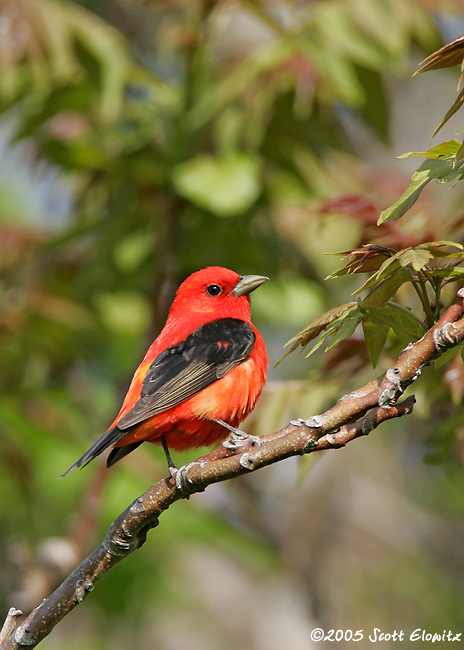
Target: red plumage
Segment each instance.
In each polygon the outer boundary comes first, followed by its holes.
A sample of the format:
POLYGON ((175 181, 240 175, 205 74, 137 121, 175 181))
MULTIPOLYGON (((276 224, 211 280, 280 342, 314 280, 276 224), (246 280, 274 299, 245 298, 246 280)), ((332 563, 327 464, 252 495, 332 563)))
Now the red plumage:
POLYGON ((121 408, 110 428, 68 471, 84 465, 108 448, 113 447, 108 459, 108 467, 131 451, 144 440, 179 450, 210 445, 225 438, 228 434, 227 429, 215 420, 222 421, 235 428, 255 406, 266 380, 268 362, 265 345, 260 334, 251 322, 249 293, 268 279, 262 276, 240 276, 233 271, 220 267, 208 267, 190 275, 180 286, 173 302, 164 328, 149 349, 135 373, 121 408))

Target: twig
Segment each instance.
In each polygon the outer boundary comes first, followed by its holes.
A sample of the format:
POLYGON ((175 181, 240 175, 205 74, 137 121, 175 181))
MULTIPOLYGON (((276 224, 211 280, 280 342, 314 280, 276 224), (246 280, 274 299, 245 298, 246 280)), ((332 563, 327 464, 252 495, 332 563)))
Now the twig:
POLYGON ((177 476, 183 480, 163 479, 154 485, 135 501, 113 522, 100 546, 79 565, 50 596, 39 605, 1 646, 0 650, 19 650, 24 647, 33 648, 50 633, 54 626, 92 591, 97 580, 112 567, 143 544, 150 529, 157 526, 159 515, 188 493, 201 492, 210 484, 233 478, 292 456, 343 446, 352 440, 369 433, 385 420, 406 415, 411 412, 415 397, 410 397, 397 405, 397 401, 407 387, 419 376, 422 369, 446 350, 464 341, 464 290, 459 290, 455 304, 448 308, 439 321, 417 342, 409 345, 399 356, 396 363, 381 376, 354 392, 344 396, 330 409, 305 421, 295 421, 273 434, 236 439, 222 445, 184 468, 177 476))
POLYGON ((0 632, 0 644, 5 643, 11 636, 15 630, 18 617, 22 615, 22 611, 13 607, 11 607, 8 612, 7 616, 0 632))

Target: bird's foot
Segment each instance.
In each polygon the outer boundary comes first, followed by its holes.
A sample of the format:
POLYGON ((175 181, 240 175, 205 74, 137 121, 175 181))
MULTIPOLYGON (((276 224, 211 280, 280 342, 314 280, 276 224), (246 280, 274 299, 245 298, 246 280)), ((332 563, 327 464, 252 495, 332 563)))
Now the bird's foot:
POLYGON ((199 486, 198 481, 194 481, 189 475, 189 471, 194 467, 202 467, 202 463, 194 461, 178 468, 172 467, 169 470, 172 478, 175 479, 176 489, 181 492, 183 498, 189 498, 190 495, 196 492, 204 491, 204 487, 199 486))
POLYGON ((215 420, 216 422, 231 432, 229 439, 223 442, 223 447, 229 450, 236 450, 244 445, 251 444, 252 446, 260 444, 260 438, 249 434, 226 423, 221 420, 215 420))
POLYGON ((240 430, 236 430, 236 431, 232 433, 228 439, 222 443, 223 447, 229 450, 233 451, 238 449, 249 444, 252 446, 260 445, 260 437, 248 434, 240 430))

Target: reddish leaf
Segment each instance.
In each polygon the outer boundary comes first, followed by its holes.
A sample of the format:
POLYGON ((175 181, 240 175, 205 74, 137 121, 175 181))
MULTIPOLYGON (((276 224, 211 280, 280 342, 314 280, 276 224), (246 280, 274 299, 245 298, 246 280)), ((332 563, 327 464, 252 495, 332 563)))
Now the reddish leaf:
POLYGON ((421 65, 418 70, 414 73, 414 76, 430 70, 446 67, 451 67, 462 63, 464 59, 464 35, 461 35, 430 55, 422 61, 421 65))
POLYGON ((350 258, 350 260, 345 266, 331 274, 328 278, 332 278, 353 273, 360 273, 376 271, 380 268, 387 258, 395 254, 395 250, 384 246, 368 244, 358 248, 342 252, 337 254, 350 258))
POLYGON ((351 372, 355 373, 367 364, 368 360, 368 355, 366 347, 366 343, 364 339, 353 336, 340 342, 337 346, 325 354, 324 359, 327 370, 333 370, 343 364, 348 362, 350 365, 351 372))
POLYGON ((319 214, 341 213, 364 223, 372 225, 376 225, 379 215, 379 211, 371 200, 361 195, 342 195, 326 200, 319 205, 319 214))

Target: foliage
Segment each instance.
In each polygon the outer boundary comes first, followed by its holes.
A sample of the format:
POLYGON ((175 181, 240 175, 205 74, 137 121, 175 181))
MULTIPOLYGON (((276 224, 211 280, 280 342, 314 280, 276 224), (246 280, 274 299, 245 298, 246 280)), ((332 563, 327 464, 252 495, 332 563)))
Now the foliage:
POLYGON ((464 253, 454 252, 464 250, 462 244, 450 242, 428 242, 415 247, 410 247, 397 251, 377 245, 368 245, 343 253, 351 259, 348 263, 329 277, 333 278, 354 273, 372 273, 360 288, 355 291, 354 296, 370 288, 367 298, 346 304, 320 315, 287 344, 292 343, 291 352, 300 345, 304 347, 313 339, 320 336, 319 340, 309 352, 308 356, 318 349, 328 337, 332 337, 326 351, 352 335, 358 324, 362 323, 368 352, 373 366, 375 367, 386 341, 389 331, 393 331, 403 344, 418 340, 440 315, 441 291, 446 284, 462 278, 464 271, 459 265, 464 261, 464 253), (400 287, 409 282, 418 295, 423 308, 425 320, 423 321, 408 308, 392 301, 400 287), (430 286, 435 299, 433 303, 429 302, 427 290, 430 286), (440 259, 442 265, 447 259, 450 264, 434 268, 433 263, 440 259))
MULTIPOLYGON (((464 157, 464 144, 453 139, 435 146, 425 152, 416 152, 404 154, 404 156, 422 155, 427 159, 412 177, 411 182, 401 197, 391 206, 382 212, 379 219, 379 225, 385 221, 399 218, 412 206, 419 196, 422 190, 430 180, 435 179, 440 182, 445 183, 464 179, 464 174, 461 169, 464 157)), ((429 71, 461 64, 462 71, 464 63, 463 36, 460 36, 438 50, 425 59, 415 74, 419 74, 429 71)), ((434 137, 448 121, 459 109, 464 101, 464 89, 459 92, 457 98, 438 125, 433 134, 434 137)))
MULTIPOLYGON (((368 354, 375 367, 391 329, 402 342, 417 340, 439 317, 443 302, 441 292, 447 284, 463 279, 463 246, 460 242, 440 241, 423 243, 396 251, 373 243, 341 253, 351 259, 345 266, 331 274, 329 279, 355 273, 369 273, 369 277, 354 295, 371 290, 366 298, 337 307, 319 316, 288 342, 291 352, 301 345, 305 347, 312 340, 320 336, 319 340, 311 349, 308 356, 320 347, 328 337, 332 337, 326 351, 352 335, 358 324, 362 323, 368 354), (418 295, 424 312, 425 321, 421 321, 409 308, 395 303, 391 300, 405 283, 410 283, 418 295)), ((461 168, 464 161, 464 144, 456 140, 450 140, 436 145, 424 152, 407 153, 399 157, 422 156, 426 159, 412 176, 411 181, 399 199, 381 213, 377 224, 399 219, 412 207, 427 184, 433 179, 446 183, 464 178, 461 168)), ((426 58, 416 74, 461 63, 461 70, 464 66, 463 41, 462 35, 426 58)), ((458 98, 435 130, 434 136, 461 106, 464 95, 462 90, 458 98)))

